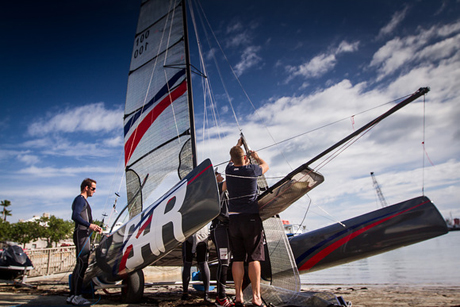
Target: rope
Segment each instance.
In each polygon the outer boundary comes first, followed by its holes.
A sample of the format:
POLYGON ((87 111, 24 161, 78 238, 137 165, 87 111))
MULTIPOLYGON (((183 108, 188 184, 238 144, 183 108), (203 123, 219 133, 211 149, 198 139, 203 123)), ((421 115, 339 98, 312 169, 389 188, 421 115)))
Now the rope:
POLYGON ((426 195, 424 194, 425 180, 425 157, 426 157, 432 166, 435 166, 433 162, 431 160, 426 150, 425 144, 426 132, 425 134, 426 128, 426 107, 425 96, 424 94, 423 105, 423 110, 422 131, 422 195, 426 195))
POLYGON ((312 200, 308 194, 305 195, 309 198, 309 202, 306 210, 302 220, 300 224, 299 223, 299 228, 297 230, 295 234, 299 233, 300 229, 301 229, 305 220, 310 208, 310 206, 312 202, 312 200))
POLYGON ((424 192, 425 178, 424 180, 425 164, 425 141, 425 97, 424 95, 423 104, 423 110, 422 129, 422 147, 423 151, 422 158, 422 196, 425 196, 424 192))
MULTIPOLYGON (((243 92, 251 103, 249 97, 236 76, 235 72, 230 64, 228 59, 222 48, 220 43, 217 38, 205 14, 200 2, 197 3, 201 11, 200 15, 202 22, 205 35, 207 38, 209 46, 210 44, 209 38, 206 29, 203 23, 203 19, 205 20, 212 35, 214 39, 229 67, 238 82, 242 88, 243 92)), ((211 53, 213 59, 226 95, 228 102, 233 113, 233 115, 239 130, 242 131, 242 129, 240 125, 233 105, 231 101, 230 96, 223 80, 220 68, 214 55, 214 53, 211 53)), ((204 64, 201 47, 199 48, 200 59, 204 64)), ((197 28, 195 23, 193 23, 195 31, 196 36, 198 36, 197 28)), ((194 17, 193 18, 194 21, 194 17)))
MULTIPOLYGON (((286 139, 280 141, 271 145, 266 146, 261 148, 257 150, 258 152, 272 147, 277 146, 285 142, 289 141, 307 134, 312 133, 325 128, 350 119, 350 115, 346 117, 342 118, 332 122, 328 123, 316 128, 307 131, 293 136, 286 139)), ((382 107, 386 105, 391 104, 404 98, 409 96, 411 95, 407 95, 407 96, 393 100, 394 101, 387 102, 377 106, 357 113, 351 116, 353 119, 356 115, 360 115, 371 111, 378 108, 382 107)))
POLYGON ((346 228, 346 225, 341 222, 340 221, 336 219, 324 209, 320 206, 316 206, 325 213, 335 222, 339 224, 345 228, 346 228))
MULTIPOLYGON (((207 77, 201 79, 201 83, 203 94, 203 116, 202 139, 205 140, 206 138, 206 126, 211 127, 212 125, 208 124, 208 120, 210 116, 208 116, 208 97, 211 112, 211 117, 214 122, 214 125, 217 129, 217 135, 221 143, 222 142, 219 121, 219 114, 216 110, 217 106, 216 100, 210 84, 211 82, 207 77)), ((192 23, 195 30, 195 35, 197 43, 200 62, 200 69, 203 71, 205 76, 209 75, 208 74, 203 55, 202 46, 201 40, 198 35, 197 25, 194 12, 192 4, 189 6, 192 19, 192 23)), ((231 105, 230 97, 224 83, 223 86, 226 93, 227 99, 231 105)), ((203 18, 201 18, 202 27, 205 29, 203 23, 203 18)), ((208 43, 209 45, 209 39, 205 30, 208 43)), ((216 62, 214 55, 212 54, 214 61, 216 62)), ((220 74, 219 68, 216 63, 219 74, 220 74)), ((211 139, 211 136, 208 135, 208 138, 211 139)), ((213 154, 209 154, 210 157, 213 154)), ((237 122, 238 126, 240 124, 237 122)))

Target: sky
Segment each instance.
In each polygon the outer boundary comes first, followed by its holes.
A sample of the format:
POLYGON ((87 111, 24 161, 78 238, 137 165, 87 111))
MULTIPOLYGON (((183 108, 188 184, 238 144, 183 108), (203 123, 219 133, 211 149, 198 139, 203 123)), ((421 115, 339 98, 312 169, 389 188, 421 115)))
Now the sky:
MULTIPOLYGON (((432 200, 444 217, 460 217, 460 129, 458 123, 460 119, 460 1, 250 1, 220 1, 202 0, 201 6, 228 61, 244 90, 229 82, 226 86, 230 99, 226 98, 215 69, 209 68, 207 75, 215 90, 218 125, 202 127, 208 114, 200 104, 198 91, 194 90, 196 108, 199 161, 209 156, 215 165, 228 161, 228 149, 236 143, 241 128, 251 146, 271 166, 266 175, 271 184, 391 107, 397 99, 411 94, 421 87, 430 87, 429 93, 382 122, 333 160, 323 165, 314 165, 325 178, 324 182, 281 214, 281 218, 314 229, 377 209, 381 207, 370 176, 374 172, 387 203, 393 204, 425 194, 432 200), (220 135, 206 142, 209 134, 220 135)), ((90 200, 94 218, 101 220, 104 214, 110 215, 116 192, 120 194, 118 209, 127 201, 123 173, 123 114, 129 66, 140 4, 139 0, 41 1, 4 2, 0 11, 0 98, 2 109, 0 120, 0 200, 10 200, 12 215, 6 219, 12 223, 46 213, 70 220, 72 200, 78 195, 80 182, 87 177, 97 180, 97 193, 90 200)), ((199 68, 197 48, 191 47, 192 64, 199 68)), ((201 77, 193 76, 193 84, 199 87, 201 77)), ((218 50, 212 45, 205 58, 218 50)))

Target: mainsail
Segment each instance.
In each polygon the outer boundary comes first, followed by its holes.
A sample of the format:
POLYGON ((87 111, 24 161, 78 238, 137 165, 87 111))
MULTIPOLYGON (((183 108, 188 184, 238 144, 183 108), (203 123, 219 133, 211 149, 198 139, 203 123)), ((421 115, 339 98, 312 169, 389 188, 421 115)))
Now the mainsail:
POLYGON ((143 0, 135 37, 128 82, 124 121, 126 184, 130 218, 140 213, 146 200, 165 178, 171 174, 176 182, 190 172, 197 165, 194 161, 195 153, 191 151, 194 146, 194 126, 193 128, 191 105, 188 100, 188 89, 186 67, 186 38, 184 34, 184 17, 182 4, 166 1, 143 0))

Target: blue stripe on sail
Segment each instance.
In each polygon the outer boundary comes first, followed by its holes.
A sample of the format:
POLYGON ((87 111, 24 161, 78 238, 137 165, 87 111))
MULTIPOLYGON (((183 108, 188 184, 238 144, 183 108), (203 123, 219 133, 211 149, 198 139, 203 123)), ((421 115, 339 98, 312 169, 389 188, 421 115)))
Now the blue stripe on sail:
POLYGON ((133 114, 133 115, 124 126, 124 135, 125 137, 128 133, 130 129, 141 115, 144 111, 145 112, 151 107, 169 91, 172 86, 176 83, 178 79, 185 75, 185 69, 182 69, 171 78, 158 92, 148 103, 144 105, 144 107, 133 114))

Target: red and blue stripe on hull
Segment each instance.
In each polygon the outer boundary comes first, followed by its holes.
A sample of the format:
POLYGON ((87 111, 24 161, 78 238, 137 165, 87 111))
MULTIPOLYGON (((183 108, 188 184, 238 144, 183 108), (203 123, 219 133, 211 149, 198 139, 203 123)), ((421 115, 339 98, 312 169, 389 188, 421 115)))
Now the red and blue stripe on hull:
POLYGON ((291 238, 290 242, 300 273, 310 272, 357 260, 381 253, 407 245, 412 244, 447 233, 446 223, 432 202, 426 196, 421 196, 356 217, 342 222, 346 227, 336 224, 291 238))

